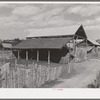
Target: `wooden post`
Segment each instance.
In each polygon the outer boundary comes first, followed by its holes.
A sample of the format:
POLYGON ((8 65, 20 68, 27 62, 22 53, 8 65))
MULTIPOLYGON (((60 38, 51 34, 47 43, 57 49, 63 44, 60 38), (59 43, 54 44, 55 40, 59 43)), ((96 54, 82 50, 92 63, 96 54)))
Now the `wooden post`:
POLYGON ((5 56, 4 47, 3 50, 3 58, 4 62, 3 62, 5 65, 5 56))
POLYGON ((50 50, 48 50, 48 64, 50 64, 50 50))
POLYGON ((19 49, 18 51, 18 60, 20 58, 19 49))
POLYGON ((75 55, 77 52, 77 42, 78 36, 75 41, 75 55))
MULTIPOLYGON (((88 51, 88 42, 86 38, 86 50, 87 48, 86 52, 88 51)), ((88 56, 89 55, 86 55, 86 60, 88 56)), ((88 53, 86 53, 86 54, 87 54, 88 53)))
POLYGON ((26 51, 26 60, 28 60, 28 51, 26 51))
POLYGON ((39 62, 39 50, 37 50, 37 62, 39 62))
POLYGON ((7 89, 8 80, 7 69, 6 71, 5 75, 6 73, 5 80, 6 80, 5 85, 6 83, 6 87, 7 89))
POLYGON ((12 56, 11 60, 13 57, 13 50, 11 50, 11 58, 12 56))
POLYGON ((12 58, 13 60, 14 57, 13 50, 11 50, 12 58))
POLYGON ((70 40, 69 42, 69 49, 70 47, 70 40))
POLYGON ((86 47, 88 47, 88 42, 86 38, 86 47))
POLYGON ((77 52, 77 39, 76 37, 75 44, 75 52, 77 52))
POLYGON ((74 55, 75 53, 75 48, 76 42, 75 44, 75 39, 73 39, 73 45, 74 55))
POLYGON ((15 69, 17 66, 17 59, 15 57, 15 69))

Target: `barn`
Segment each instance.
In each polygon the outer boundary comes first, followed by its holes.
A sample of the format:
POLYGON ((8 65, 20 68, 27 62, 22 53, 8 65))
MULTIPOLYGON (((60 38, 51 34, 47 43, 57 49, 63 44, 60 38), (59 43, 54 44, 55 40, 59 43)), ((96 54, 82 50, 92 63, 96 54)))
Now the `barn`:
MULTIPOLYGON (((44 61, 48 61, 48 65, 51 62, 59 63, 60 62, 62 57, 65 57, 66 59, 66 55, 72 51, 76 51, 73 49, 76 48, 76 44, 80 43, 84 41, 88 42, 92 44, 94 44, 94 42, 89 40, 88 39, 88 38, 82 25, 80 26, 74 26, 62 27, 52 28, 38 29, 34 29, 30 31, 30 33, 23 42, 20 43, 15 46, 12 47, 13 54, 17 57, 15 58, 22 59, 27 59, 25 60, 32 59, 37 60, 38 63, 40 61, 38 60, 44 61)), ((73 54, 72 54, 73 56, 75 55, 73 54)))

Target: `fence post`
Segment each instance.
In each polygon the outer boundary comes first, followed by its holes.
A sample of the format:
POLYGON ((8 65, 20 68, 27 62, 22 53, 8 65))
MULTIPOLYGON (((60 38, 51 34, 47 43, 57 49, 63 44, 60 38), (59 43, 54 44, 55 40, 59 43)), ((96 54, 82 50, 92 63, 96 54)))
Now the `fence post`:
POLYGON ((8 70, 7 66, 8 68, 8 66, 9 65, 5 66, 6 68, 5 75, 6 73, 5 77, 5 81, 6 87, 7 89, 8 83, 8 72, 7 74, 8 70))
POLYGON ((37 68, 38 68, 36 63, 35 65, 35 89, 37 86, 37 78, 38 74, 37 76, 38 72, 37 68))

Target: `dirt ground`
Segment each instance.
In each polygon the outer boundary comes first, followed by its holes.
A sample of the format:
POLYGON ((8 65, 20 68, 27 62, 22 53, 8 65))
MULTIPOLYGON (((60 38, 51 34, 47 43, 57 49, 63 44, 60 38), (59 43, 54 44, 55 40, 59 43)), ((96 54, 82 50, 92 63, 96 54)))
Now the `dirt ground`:
MULTIPOLYGON (((88 84, 93 82, 96 77, 98 72, 100 69, 100 60, 98 59, 90 59, 90 60, 79 63, 75 63, 73 69, 74 73, 72 72, 74 74, 70 75, 69 76, 70 76, 68 79, 68 74, 69 73, 64 73, 64 75, 58 80, 57 80, 54 82, 49 83, 43 86, 43 88, 85 88, 88 84)), ((67 72, 67 70, 65 71, 67 72)))

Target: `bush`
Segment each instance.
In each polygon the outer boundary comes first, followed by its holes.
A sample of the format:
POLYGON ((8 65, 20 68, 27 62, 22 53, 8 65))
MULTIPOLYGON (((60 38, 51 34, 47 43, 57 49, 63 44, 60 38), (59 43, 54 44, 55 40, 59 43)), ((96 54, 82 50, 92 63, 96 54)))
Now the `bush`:
POLYGON ((99 73, 98 73, 96 78, 93 83, 88 84, 88 86, 86 87, 91 88, 100 88, 100 70, 99 73))

